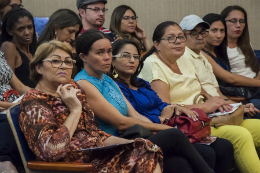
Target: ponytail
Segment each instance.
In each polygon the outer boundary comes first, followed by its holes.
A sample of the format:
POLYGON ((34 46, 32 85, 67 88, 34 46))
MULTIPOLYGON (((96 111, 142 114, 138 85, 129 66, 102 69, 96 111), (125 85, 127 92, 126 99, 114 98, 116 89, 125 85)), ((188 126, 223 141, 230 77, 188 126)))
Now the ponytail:
POLYGON ((157 48, 156 50, 155 46, 152 46, 150 50, 143 56, 143 61, 146 61, 144 60, 155 52, 157 52, 157 48))

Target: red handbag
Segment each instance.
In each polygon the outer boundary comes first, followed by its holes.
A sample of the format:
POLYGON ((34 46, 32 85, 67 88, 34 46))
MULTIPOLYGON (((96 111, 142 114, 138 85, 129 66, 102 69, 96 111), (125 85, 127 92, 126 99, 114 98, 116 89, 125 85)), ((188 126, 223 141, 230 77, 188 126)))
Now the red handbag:
POLYGON ((210 135, 211 133, 210 123, 211 119, 207 117, 206 113, 203 110, 195 108, 190 110, 196 111, 199 116, 197 121, 193 121, 193 119, 192 119, 185 114, 182 114, 178 116, 174 116, 174 117, 170 119, 166 119, 163 124, 165 124, 173 127, 177 125, 180 130, 188 137, 191 143, 198 142, 204 139, 210 135))
POLYGON ((11 89, 9 90, 8 90, 4 93, 3 97, 5 102, 8 102, 8 99, 10 95, 14 94, 18 96, 19 98, 19 92, 17 90, 11 89))

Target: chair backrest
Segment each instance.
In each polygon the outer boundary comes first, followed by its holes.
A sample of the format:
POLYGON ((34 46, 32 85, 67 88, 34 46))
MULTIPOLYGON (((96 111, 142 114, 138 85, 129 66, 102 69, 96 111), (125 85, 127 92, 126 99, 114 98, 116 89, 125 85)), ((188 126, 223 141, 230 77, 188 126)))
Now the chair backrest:
POLYGON ((19 104, 16 105, 12 107, 7 110, 7 115, 8 121, 10 125, 12 131, 20 154, 22 159, 25 170, 27 170, 27 162, 32 160, 36 160, 36 158, 34 154, 28 146, 28 145, 23 133, 22 132, 19 125, 19 104))

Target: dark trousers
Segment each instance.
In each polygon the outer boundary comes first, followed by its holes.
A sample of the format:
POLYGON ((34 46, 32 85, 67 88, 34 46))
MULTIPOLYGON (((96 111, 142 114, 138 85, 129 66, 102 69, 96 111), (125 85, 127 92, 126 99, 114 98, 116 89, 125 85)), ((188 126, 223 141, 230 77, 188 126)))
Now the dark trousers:
POLYGON ((21 170, 23 170, 23 167, 21 159, 16 143, 12 132, 9 124, 7 118, 6 114, 0 114, 0 162, 7 161, 11 161, 16 167, 18 171, 21 170))
MULTIPOLYGON (((169 130, 164 130, 157 133, 149 137, 148 136, 148 140, 159 146, 162 150, 164 158, 164 173, 212 173, 213 171, 198 152, 189 141, 187 137, 180 130, 176 129, 167 129, 169 130)), ((212 156, 214 160, 215 162, 215 155, 212 156)))
POLYGON ((218 139, 210 145, 194 144, 192 144, 204 159, 211 168, 214 169, 216 173, 226 173, 230 172, 230 170, 233 160, 234 153, 233 146, 228 140, 220 138, 216 138, 218 139))

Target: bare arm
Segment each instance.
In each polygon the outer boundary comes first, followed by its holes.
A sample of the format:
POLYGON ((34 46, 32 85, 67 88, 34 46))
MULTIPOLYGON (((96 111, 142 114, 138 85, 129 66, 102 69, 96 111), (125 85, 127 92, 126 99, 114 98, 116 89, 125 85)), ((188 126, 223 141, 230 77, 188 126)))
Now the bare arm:
POLYGON ((126 139, 113 136, 108 137, 104 142, 104 145, 107 146, 117 144, 122 144, 127 143, 132 141, 134 140, 130 140, 126 139))
POLYGON ((259 71, 256 77, 254 78, 258 80, 260 79, 260 71, 259 71))
POLYGON ((0 112, 5 110, 12 106, 18 104, 16 103, 12 103, 8 102, 0 101, 0 112))
MULTIPOLYGON (((88 99, 88 102, 97 117, 106 122, 112 125, 118 129, 119 130, 125 130, 134 125, 137 124, 141 125, 152 131, 159 131, 171 128, 170 126, 148 122, 142 121, 142 120, 130 117, 124 116, 111 104, 105 99, 96 87, 89 82, 85 80, 79 80, 81 81, 77 81, 77 82, 85 92, 88 99), (101 110, 101 106, 102 104, 102 108, 101 110)), ((129 108, 131 112, 133 108, 129 107, 129 108)), ((131 114, 130 112, 130 116, 132 116, 131 114)))
MULTIPOLYGON (((208 113, 213 112, 218 109, 218 108, 224 104, 224 100, 219 98, 220 97, 211 97, 204 103, 189 105, 185 105, 185 107, 189 109, 196 108, 202 109, 204 112, 208 113)), ((163 102, 167 102, 167 103, 171 104, 170 96, 169 91, 169 85, 164 82, 160 80, 155 80, 150 83, 152 88, 162 100, 163 102)))
POLYGON ((142 40, 146 49, 146 51, 149 51, 151 49, 151 45, 149 39, 147 38, 142 40))
POLYGON ((12 80, 11 78, 10 84, 12 88, 18 91, 20 95, 24 94, 25 93, 31 89, 29 87, 24 85, 16 76, 13 72, 12 80))
POLYGON ((203 53, 208 60, 212 66, 213 70, 214 73, 217 78, 226 82, 233 85, 238 86, 243 86, 256 87, 260 87, 260 80, 256 79, 253 79, 249 78, 239 75, 231 73, 225 70, 221 67, 208 55, 203 52, 203 53))
POLYGON ((222 99, 227 100, 227 103, 232 104, 237 103, 233 101, 228 98, 222 94, 219 88, 220 87, 216 87, 218 93, 222 99))
POLYGON ((136 28, 136 29, 135 33, 138 38, 141 39, 144 44, 145 47, 148 52, 151 48, 151 45, 148 38, 147 37, 147 36, 144 30, 137 25, 136 28))
POLYGON ((1 47, 1 51, 3 52, 6 59, 8 65, 11 67, 13 72, 15 72, 16 64, 17 51, 15 45, 13 43, 9 42, 4 42, 1 47))

